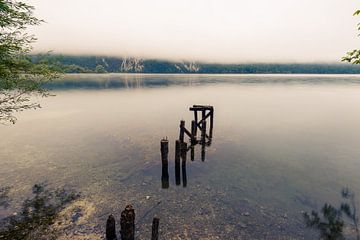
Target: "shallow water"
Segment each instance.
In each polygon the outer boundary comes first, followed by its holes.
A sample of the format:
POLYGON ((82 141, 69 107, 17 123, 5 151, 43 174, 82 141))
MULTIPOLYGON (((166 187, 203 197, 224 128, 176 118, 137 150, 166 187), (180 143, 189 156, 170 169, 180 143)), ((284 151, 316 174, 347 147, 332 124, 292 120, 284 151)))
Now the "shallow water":
MULTIPOLYGON (((319 208, 326 202, 338 204, 341 188, 348 185, 355 193, 360 193, 360 147, 360 77, 340 75, 122 75, 85 75, 70 76, 51 85, 57 96, 39 100, 43 106, 42 110, 20 113, 17 125, 0 127, 0 186, 12 186, 11 196, 14 206, 21 201, 33 184, 46 181, 51 186, 70 186, 81 192, 86 201, 94 205, 94 212, 88 220, 93 227, 85 229, 89 233, 103 233, 107 216, 112 212, 118 220, 122 209, 129 203, 133 204, 137 215, 137 235, 139 239, 148 239, 151 229, 151 221, 154 216, 160 216, 161 239, 277 239, 282 238, 309 239, 315 236, 303 226, 301 212, 319 208), (179 120, 185 119, 188 130, 193 116, 188 108, 194 104, 213 105, 215 110, 214 135, 211 146, 206 149, 206 161, 200 161, 200 147, 196 147, 196 158, 194 162, 188 160, 186 165, 187 185, 176 186, 174 168, 174 145, 179 133, 179 120), (170 181, 168 189, 162 189, 161 178, 160 140, 166 136, 170 139, 169 168, 170 181)), ((0 212, 1 218, 16 210, 16 206, 0 212)))

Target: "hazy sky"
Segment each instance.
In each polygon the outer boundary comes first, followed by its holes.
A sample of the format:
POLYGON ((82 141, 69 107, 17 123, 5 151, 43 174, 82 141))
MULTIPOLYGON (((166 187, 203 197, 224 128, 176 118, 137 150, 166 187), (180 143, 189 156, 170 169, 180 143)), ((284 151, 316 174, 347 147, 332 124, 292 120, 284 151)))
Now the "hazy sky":
POLYGON ((48 22, 31 30, 39 39, 35 46, 35 51, 45 51, 52 50, 57 53, 86 54, 98 54, 120 56, 129 56, 183 60, 196 60, 222 62, 327 62, 339 61, 346 51, 355 48, 360 48, 360 38, 357 37, 356 24, 360 19, 351 15, 360 6, 360 2, 355 0, 101 0, 27 0, 36 7, 36 15, 48 22))

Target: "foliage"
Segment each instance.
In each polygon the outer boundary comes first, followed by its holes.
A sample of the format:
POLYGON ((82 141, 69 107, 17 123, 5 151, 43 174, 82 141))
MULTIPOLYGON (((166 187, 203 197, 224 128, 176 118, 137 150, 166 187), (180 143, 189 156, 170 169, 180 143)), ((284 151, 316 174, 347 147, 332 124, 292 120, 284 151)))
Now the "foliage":
POLYGON ((48 190, 45 184, 35 184, 32 189, 33 196, 27 199, 23 202, 21 211, 17 214, 9 217, 5 219, 4 228, 0 230, 0 239, 26 239, 32 232, 45 227, 51 225, 60 211, 68 204, 79 198, 79 194, 73 191, 62 189, 48 190))
POLYGON ((107 72, 104 66, 102 65, 97 65, 95 69, 95 72, 98 73, 107 73, 107 72))
MULTIPOLYGON (((342 61, 351 63, 356 64, 360 64, 360 50, 354 49, 356 50, 349 51, 346 56, 342 58, 342 61)), ((360 15, 360 10, 356 10, 353 15, 356 16, 360 15)), ((360 31, 360 23, 358 23, 357 26, 357 30, 360 31)))
POLYGON ((55 71, 51 70, 45 63, 34 64, 27 55, 31 50, 31 45, 36 39, 33 35, 27 34, 26 30, 28 26, 39 25, 42 21, 33 16, 33 7, 21 2, 10 0, 0 0, 0 123, 15 123, 16 119, 14 113, 29 109, 35 109, 41 106, 37 103, 31 101, 30 96, 34 93, 42 97, 49 96, 49 93, 43 88, 43 84, 47 82, 51 79, 57 76, 55 71))
POLYGON ((342 189, 342 195, 343 201, 339 208, 335 208, 335 207, 327 203, 322 207, 321 211, 321 215, 317 212, 313 210, 310 214, 306 212, 303 215, 305 223, 307 227, 315 229, 319 231, 320 235, 320 239, 325 240, 341 240, 345 239, 344 232, 345 220, 350 220, 353 225, 351 226, 355 231, 357 240, 359 240, 360 236, 359 232, 357 210, 355 200, 355 194, 347 188, 342 189))
POLYGON ((323 217, 322 219, 316 211, 311 211, 311 215, 307 213, 304 213, 304 219, 307 227, 315 228, 315 229, 319 230, 320 234, 320 239, 329 240, 337 240, 344 239, 343 234, 343 230, 344 222, 341 218, 341 211, 330 205, 325 204, 321 211, 323 217))

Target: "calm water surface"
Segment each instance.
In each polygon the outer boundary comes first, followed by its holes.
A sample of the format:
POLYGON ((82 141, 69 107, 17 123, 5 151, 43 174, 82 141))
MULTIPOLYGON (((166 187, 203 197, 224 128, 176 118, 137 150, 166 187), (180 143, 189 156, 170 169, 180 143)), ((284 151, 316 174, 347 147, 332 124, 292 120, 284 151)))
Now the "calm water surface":
POLYGON ((115 75, 76 75, 60 80, 52 85, 57 96, 41 100, 43 109, 20 114, 18 123, 13 126, 1 126, 0 131, 0 186, 12 186, 10 196, 14 206, 0 212, 1 218, 13 212, 35 183, 46 182, 51 186, 70 186, 80 191, 86 204, 91 210, 80 227, 84 234, 91 233, 102 234, 107 216, 112 212, 118 219, 125 204, 133 203, 137 216, 137 239, 148 239, 151 231, 151 221, 154 216, 160 217, 161 239, 310 239, 315 236, 303 227, 301 212, 320 208, 325 202, 338 203, 341 189, 345 185, 360 195, 360 110, 360 76, 252 75, 115 75), (206 149, 206 161, 200 161, 200 147, 196 148, 195 162, 188 161, 186 165, 187 185, 176 185, 174 170, 174 143, 179 133, 179 120, 185 119, 188 129, 193 116, 188 108, 194 104, 214 105, 215 111, 214 135, 212 145, 206 149), (170 183, 168 189, 162 189, 161 178, 160 141, 166 135, 170 141, 169 166, 170 183))

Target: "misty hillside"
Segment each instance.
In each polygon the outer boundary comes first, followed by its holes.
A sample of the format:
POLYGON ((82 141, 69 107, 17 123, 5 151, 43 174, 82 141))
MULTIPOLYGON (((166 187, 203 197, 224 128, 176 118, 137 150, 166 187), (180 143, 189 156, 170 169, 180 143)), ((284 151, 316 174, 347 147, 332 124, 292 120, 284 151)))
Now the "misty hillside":
POLYGON ((80 56, 58 55, 49 55, 37 54, 29 57, 35 62, 44 62, 49 63, 52 67, 65 73, 141 73, 174 73, 231 74, 240 73, 244 74, 265 73, 302 74, 360 74, 360 66, 348 64, 260 64, 213 64, 193 62, 175 62, 163 60, 149 60, 134 58, 105 57, 101 56, 80 56))

